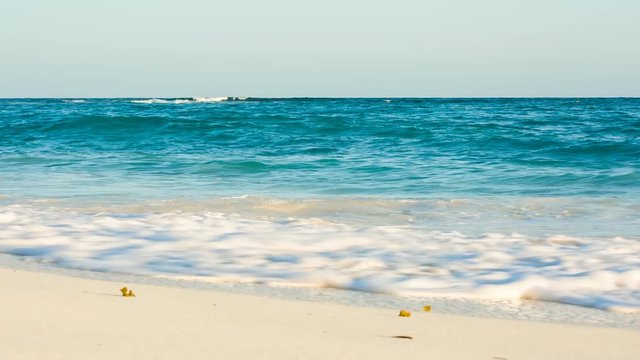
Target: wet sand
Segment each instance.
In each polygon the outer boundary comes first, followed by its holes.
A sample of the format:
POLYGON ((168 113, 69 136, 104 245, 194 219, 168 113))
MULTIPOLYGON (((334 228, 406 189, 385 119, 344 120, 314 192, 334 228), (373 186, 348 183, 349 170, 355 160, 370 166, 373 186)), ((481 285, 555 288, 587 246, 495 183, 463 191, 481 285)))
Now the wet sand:
POLYGON ((54 274, 2 268, 0 272, 0 287, 4 290, 0 300, 0 359, 301 359, 485 359, 489 360, 544 359, 640 359, 640 332, 631 330, 438 314, 437 308, 428 313, 411 307, 412 317, 398 317, 399 309, 369 308, 292 300, 172 287, 120 283, 71 277, 54 274), (129 298, 122 297, 119 288, 129 286, 138 296, 129 298))

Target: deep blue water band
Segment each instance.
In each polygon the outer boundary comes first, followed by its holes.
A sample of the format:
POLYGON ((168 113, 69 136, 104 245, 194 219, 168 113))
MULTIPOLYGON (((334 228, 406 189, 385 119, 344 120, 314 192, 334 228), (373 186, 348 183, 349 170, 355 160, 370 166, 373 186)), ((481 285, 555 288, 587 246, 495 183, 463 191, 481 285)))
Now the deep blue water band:
POLYGON ((130 99, 87 99, 81 103, 57 99, 0 99, 0 194, 16 197, 99 196, 145 197, 206 196, 253 194, 290 197, 325 196, 355 196, 405 198, 434 198, 507 195, 512 196, 613 196, 638 198, 640 194, 640 99, 249 99, 245 101, 201 102, 168 100, 153 102, 134 102, 130 99))

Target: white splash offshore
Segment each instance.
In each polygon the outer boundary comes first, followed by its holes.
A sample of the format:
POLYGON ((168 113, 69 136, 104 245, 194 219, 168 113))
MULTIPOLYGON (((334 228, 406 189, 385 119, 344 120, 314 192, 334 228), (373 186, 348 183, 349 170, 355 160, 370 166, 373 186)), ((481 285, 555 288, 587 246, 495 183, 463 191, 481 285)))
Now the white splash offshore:
POLYGON ((276 285, 332 287, 402 295, 483 298, 523 298, 561 302, 615 311, 640 312, 640 244, 639 240, 620 237, 593 239, 562 236, 535 238, 517 234, 489 233, 472 238, 459 232, 428 231, 413 226, 353 226, 312 218, 273 219, 207 211, 188 212, 176 211, 122 215, 111 213, 83 213, 19 205, 7 205, 0 208, 0 252, 33 257, 67 267, 114 272, 122 272, 208 281, 255 282, 276 285))
POLYGON ((132 103, 143 104, 178 104, 201 103, 213 103, 229 101, 243 101, 248 99, 248 97, 225 96, 223 97, 195 97, 189 98, 167 99, 159 98, 145 99, 141 99, 131 100, 132 103))

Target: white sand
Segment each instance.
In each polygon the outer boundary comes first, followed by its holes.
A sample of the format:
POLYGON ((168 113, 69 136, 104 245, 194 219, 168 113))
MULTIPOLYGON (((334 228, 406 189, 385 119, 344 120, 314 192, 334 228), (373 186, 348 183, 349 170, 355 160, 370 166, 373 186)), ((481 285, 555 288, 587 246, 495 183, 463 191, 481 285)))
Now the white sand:
POLYGON ((0 268, 0 360, 36 359, 59 359, 82 360, 105 359, 429 359, 481 360, 560 359, 640 359, 640 331, 456 316, 422 312, 411 308, 414 315, 409 318, 398 318, 398 309, 376 309, 297 301, 291 301, 209 291, 107 282, 0 268), (118 289, 126 284, 139 295, 134 298, 122 298, 118 289), (392 338, 399 335, 412 336, 413 340, 392 338))

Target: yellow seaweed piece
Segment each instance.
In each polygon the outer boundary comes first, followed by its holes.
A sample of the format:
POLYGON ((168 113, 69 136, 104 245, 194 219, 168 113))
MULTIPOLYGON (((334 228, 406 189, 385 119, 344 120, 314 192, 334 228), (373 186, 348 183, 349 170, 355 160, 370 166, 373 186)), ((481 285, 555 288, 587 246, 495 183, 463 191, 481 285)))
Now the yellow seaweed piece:
POLYGON ((406 310, 400 310, 399 315, 401 317, 409 317, 411 316, 411 312, 410 312, 406 310))
POLYGON ((126 286, 120 289, 123 297, 134 297, 136 296, 134 292, 130 289, 129 290, 126 286))
POLYGON ((423 308, 424 311, 426 312, 430 312, 432 309, 430 305, 425 305, 423 308))

